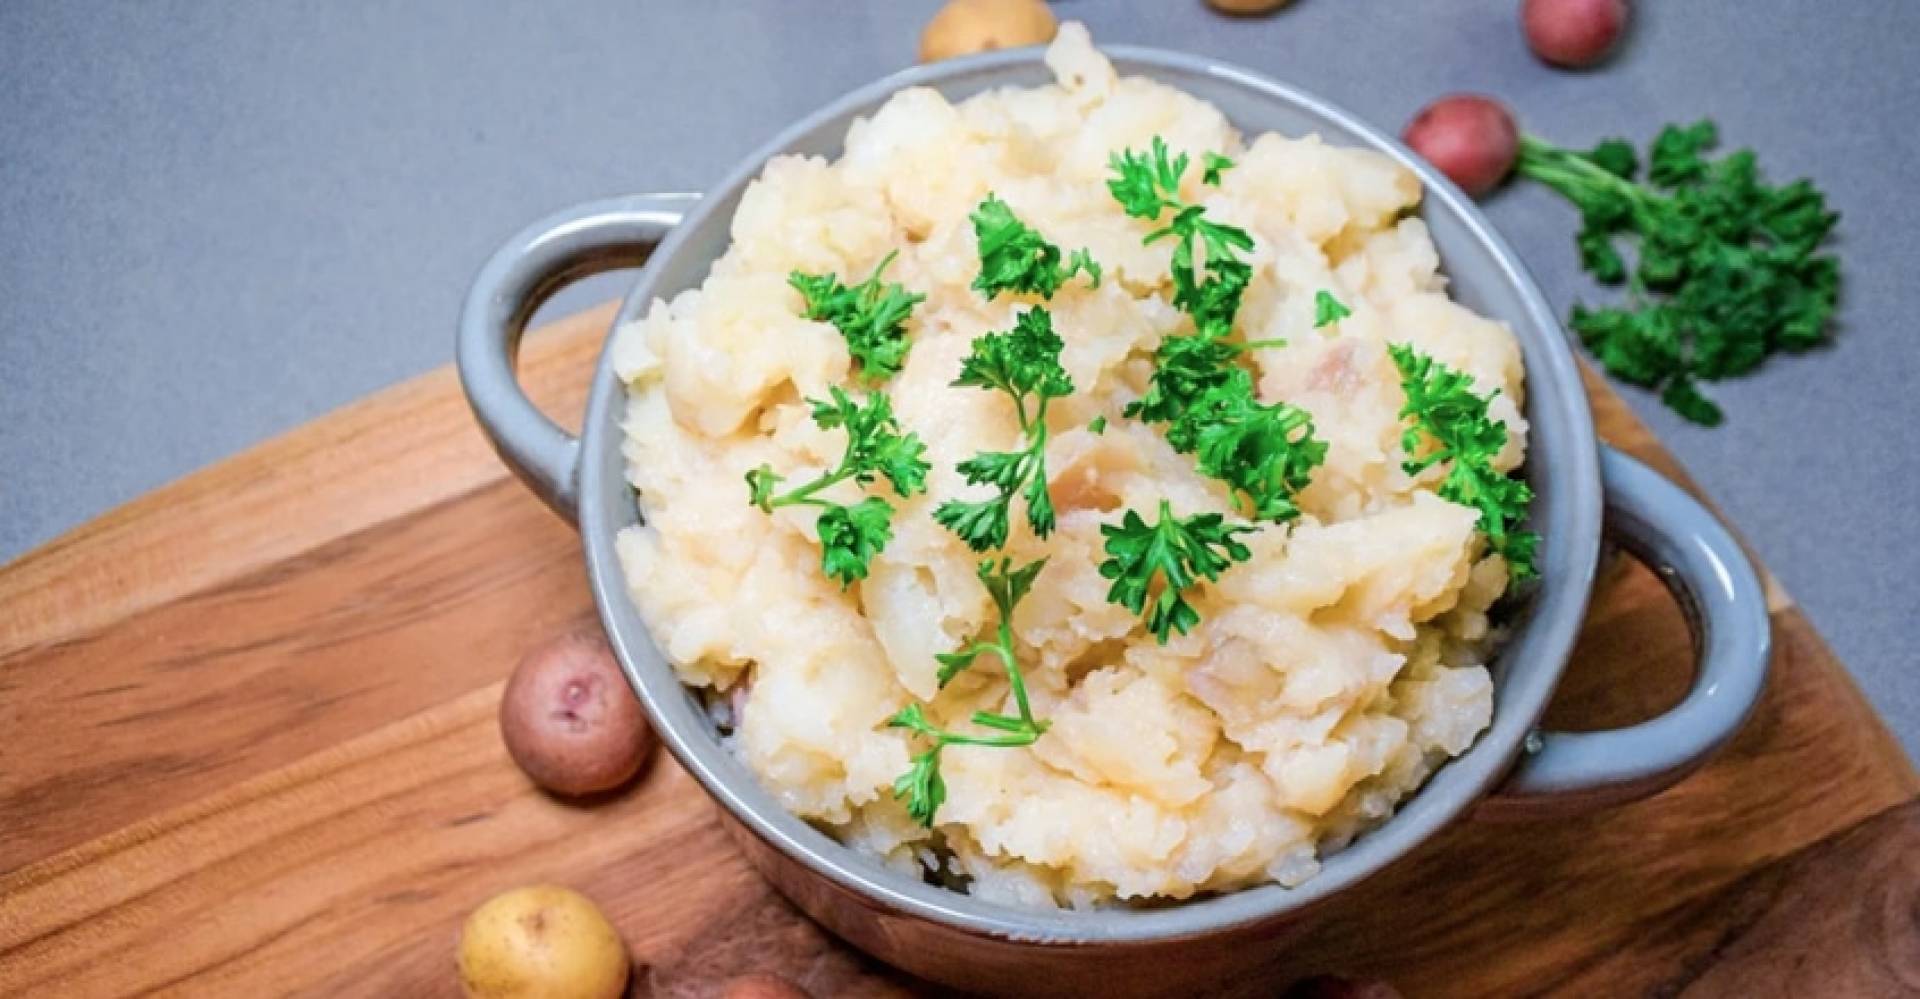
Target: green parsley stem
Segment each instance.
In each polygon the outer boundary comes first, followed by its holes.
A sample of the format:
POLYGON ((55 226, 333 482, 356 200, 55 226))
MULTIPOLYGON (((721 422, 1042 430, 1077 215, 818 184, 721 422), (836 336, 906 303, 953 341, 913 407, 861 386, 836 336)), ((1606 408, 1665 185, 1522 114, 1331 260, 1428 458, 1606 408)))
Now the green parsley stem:
POLYGON ((1529 135, 1522 135, 1520 142, 1520 153, 1515 166, 1516 172, 1565 192, 1569 186, 1589 185, 1607 188, 1639 206, 1645 199, 1645 192, 1636 184, 1612 173, 1580 155, 1529 135))
POLYGON ((1013 651, 1013 641, 1010 623, 1004 614, 997 631, 997 642, 992 649, 1001 659, 1022 720, 1031 727, 1036 725, 1031 710, 1022 672, 1013 651))
POLYGON ((833 505, 825 501, 814 498, 815 494, 851 477, 852 471, 846 467, 842 467, 827 475, 773 498, 770 502, 771 507, 778 507, 800 504, 823 506, 833 505))
POLYGON ((943 747, 947 745, 966 745, 997 748, 1017 748, 1032 745, 1038 738, 1041 732, 1033 731, 1003 736, 973 736, 940 730, 935 733, 936 742, 943 747))

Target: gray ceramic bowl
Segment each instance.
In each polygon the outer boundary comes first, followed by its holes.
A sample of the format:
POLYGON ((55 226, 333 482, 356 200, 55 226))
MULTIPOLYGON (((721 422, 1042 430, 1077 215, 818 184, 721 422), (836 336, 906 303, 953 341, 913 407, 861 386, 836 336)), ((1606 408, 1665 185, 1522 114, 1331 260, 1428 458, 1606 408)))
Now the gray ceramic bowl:
POLYGON ((1319 875, 1296 889, 1272 885, 1145 911, 1033 911, 989 903, 884 869, 784 811, 719 743, 710 720, 663 659, 625 593, 614 535, 638 520, 635 497, 624 478, 619 424, 625 392, 602 354, 581 436, 573 439, 536 410, 514 384, 513 357, 528 314, 554 288, 589 272, 646 262, 619 316, 637 318, 652 300, 696 286, 728 243, 730 220, 743 190, 769 157, 786 152, 836 156, 848 125, 906 86, 932 86, 954 101, 992 87, 1049 82, 1038 49, 1000 52, 908 70, 853 92, 797 123, 747 158, 706 195, 645 195, 586 204, 541 221, 512 239, 481 271, 466 303, 457 341, 459 369, 474 411, 508 465, 543 499, 580 528, 593 592, 614 649, 666 746, 711 795, 752 862, 789 898, 835 932, 885 961, 930 978, 974 989, 1108 992, 1198 983, 1256 967, 1322 902, 1397 859, 1478 804, 1477 815, 1608 803, 1650 794, 1678 779, 1734 733, 1763 689, 1771 634, 1761 588, 1737 544, 1706 510, 1648 468, 1599 445, 1576 366, 1557 321, 1523 266, 1467 198, 1394 140, 1315 97, 1245 70, 1190 56, 1138 48, 1106 48, 1121 73, 1153 77, 1212 102, 1245 132, 1319 133, 1330 142, 1376 149, 1416 170, 1429 191, 1423 210, 1458 301, 1510 324, 1524 347, 1532 444, 1525 470, 1537 494, 1532 524, 1543 536, 1542 580, 1515 616, 1512 638, 1496 661, 1493 724, 1468 752, 1446 765, 1387 822, 1328 859, 1319 875), (1695 684, 1685 700, 1658 718, 1620 730, 1580 733, 1537 732, 1535 726, 1566 666, 1587 602, 1604 533, 1656 569, 1674 590, 1694 627, 1701 659, 1695 684))

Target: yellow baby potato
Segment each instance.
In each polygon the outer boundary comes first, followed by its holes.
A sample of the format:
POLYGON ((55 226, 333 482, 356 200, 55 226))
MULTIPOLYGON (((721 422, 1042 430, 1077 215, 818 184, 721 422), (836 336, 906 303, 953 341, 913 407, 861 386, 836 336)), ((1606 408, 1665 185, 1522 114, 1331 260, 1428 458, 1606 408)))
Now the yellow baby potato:
POLYGON ((469 916, 460 933, 457 960, 464 994, 475 999, 598 999, 622 996, 629 971, 629 959, 622 939, 593 902, 581 894, 560 886, 538 885, 509 890, 486 901, 469 916))

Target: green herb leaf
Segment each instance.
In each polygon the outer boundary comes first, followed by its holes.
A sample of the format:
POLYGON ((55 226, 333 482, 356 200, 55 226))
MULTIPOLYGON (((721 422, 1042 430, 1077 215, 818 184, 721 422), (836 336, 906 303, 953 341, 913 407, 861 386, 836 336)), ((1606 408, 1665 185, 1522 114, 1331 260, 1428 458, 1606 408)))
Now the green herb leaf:
POLYGON ((958 468, 969 484, 993 486, 996 495, 981 501, 950 499, 935 509, 934 520, 953 531, 978 552, 1005 546, 1008 538, 1011 500, 1018 494, 1027 501, 1028 523, 1037 536, 1048 537, 1055 527, 1054 509, 1047 491, 1045 448, 1048 437, 1045 419, 1049 401, 1071 393, 1074 385, 1059 361, 1064 344, 1053 329, 1049 311, 1036 306, 1021 313, 1011 331, 988 333, 976 338, 953 386, 982 388, 1007 394, 1013 402, 1026 445, 1016 452, 982 452, 961 462, 958 468))
POLYGON ((750 504, 770 513, 777 507, 800 504, 821 508, 815 531, 822 545, 822 572, 845 587, 866 576, 871 558, 883 549, 891 537, 892 504, 871 495, 850 506, 833 503, 816 495, 830 486, 850 480, 866 487, 883 477, 902 498, 925 490, 925 479, 930 467, 924 456, 925 447, 916 434, 901 432, 886 394, 874 391, 861 404, 835 385, 828 400, 809 399, 813 421, 823 429, 844 429, 849 440, 838 465, 812 480, 783 493, 775 492, 784 479, 765 463, 745 474, 750 504))
POLYGON ((992 654, 1001 660, 1018 716, 976 711, 971 721, 1004 734, 981 736, 945 730, 930 723, 919 703, 907 705, 888 720, 889 727, 906 728, 933 742, 928 749, 914 756, 909 770, 893 783, 895 798, 906 802, 909 816, 929 829, 947 793, 939 771, 940 752, 949 744, 997 748, 1017 748, 1033 744, 1048 728, 1048 723, 1034 717, 1015 649, 1011 621, 1016 606, 1026 596, 1045 563, 1043 559, 1016 569, 1005 557, 997 563, 989 559, 978 563, 977 574, 1000 612, 993 638, 976 642, 953 653, 939 654, 938 686, 942 689, 983 654, 992 654))
POLYGON ((890 525, 893 508, 886 500, 869 496, 850 506, 830 505, 824 508, 815 526, 822 545, 822 569, 825 574, 845 586, 866 577, 871 559, 883 549, 892 536, 890 525))
POLYGON ((882 285, 879 278, 896 254, 888 254, 864 283, 846 287, 834 274, 811 275, 798 271, 791 272, 788 283, 804 297, 806 319, 829 322, 841 332, 851 356, 859 364, 861 377, 871 383, 881 382, 898 372, 910 347, 904 327, 914 307, 925 300, 926 295, 909 293, 898 283, 882 285))
POLYGON ((1203 396, 1232 380, 1234 370, 1233 360, 1240 352, 1238 345, 1216 338, 1199 335, 1170 335, 1163 338, 1155 353, 1155 364, 1146 393, 1125 407, 1122 415, 1155 423, 1175 423, 1203 396))
POLYGON ((1148 525, 1135 510, 1127 510, 1120 525, 1101 525, 1108 557, 1099 565, 1102 576, 1112 581, 1107 599, 1137 613, 1145 612, 1146 625, 1163 645, 1175 631, 1185 634, 1200 618, 1186 598, 1187 591, 1203 578, 1213 582, 1230 564, 1248 559, 1252 552, 1235 537, 1253 530, 1251 526, 1227 525, 1221 515, 1209 512, 1176 519, 1168 502, 1162 499, 1156 524, 1148 525))
POLYGON ((1490 548, 1506 557, 1512 581, 1524 580, 1535 576, 1534 557, 1538 536, 1514 529, 1525 519, 1533 494, 1527 483, 1496 470, 1491 463, 1507 442, 1507 427, 1488 416, 1488 405, 1498 390, 1483 397, 1473 392, 1471 376, 1454 370, 1405 344, 1391 344, 1388 351, 1400 374, 1406 401, 1399 416, 1413 420, 1403 433, 1402 446, 1408 456, 1402 467, 1411 476, 1444 462, 1450 464, 1437 492, 1443 498, 1479 511, 1478 528, 1486 537, 1490 548))
POLYGON ((1167 198, 1177 198, 1181 179, 1189 163, 1187 155, 1170 156, 1170 151, 1161 137, 1155 136, 1151 143, 1150 154, 1137 153, 1129 149, 1110 154, 1109 167, 1115 176, 1108 181, 1108 190, 1129 216, 1151 221, 1158 218, 1164 208, 1178 203, 1167 198))
POLYGON ((750 491, 749 504, 759 507, 763 512, 772 513, 772 502, 775 491, 784 478, 773 471, 770 465, 763 463, 759 466, 747 472, 744 477, 750 491))
POLYGON ((1330 292, 1323 289, 1316 292, 1314 328, 1318 329, 1348 317, 1352 314, 1350 309, 1333 296, 1330 292))
POLYGON ((1824 342, 1838 301, 1839 269, 1835 258, 1817 253, 1838 221, 1820 192, 1804 179, 1776 189, 1762 181, 1754 153, 1742 149, 1715 160, 1708 156, 1718 137, 1712 122, 1691 125, 1665 127, 1650 147, 1646 185, 1633 181, 1639 165, 1631 145, 1611 139, 1582 155, 1524 136, 1517 171, 1552 188, 1578 207, 1583 221, 1575 241, 1583 267, 1602 283, 1627 285, 1627 301, 1604 308, 1575 307, 1570 324, 1611 375, 1661 392, 1662 400, 1686 418, 1709 426, 1720 422, 1721 411, 1701 394, 1698 383, 1748 373, 1776 351, 1797 352, 1824 342), (1634 249, 1631 266, 1622 246, 1634 249))
POLYGON ((1103 414, 1099 414, 1094 417, 1094 419, 1089 422, 1088 427, 1089 432, 1097 436, 1102 435, 1107 425, 1107 417, 1103 414))
POLYGON ((1061 250, 1018 219, 1005 202, 990 193, 971 215, 982 268, 972 286, 990 300, 1003 291, 1037 295, 1050 299, 1064 282, 1076 274, 1086 272, 1091 286, 1098 288, 1102 270, 1085 248, 1075 251, 1067 265, 1063 266, 1061 250))
POLYGON ((1312 471, 1324 463, 1329 445, 1315 437, 1311 413, 1287 403, 1263 404, 1254 399, 1250 379, 1238 379, 1230 386, 1209 393, 1183 415, 1182 420, 1167 437, 1192 440, 1200 473, 1226 483, 1235 493, 1235 498, 1255 521, 1285 522, 1299 517, 1298 494, 1310 483, 1312 471))
POLYGON ((1223 155, 1209 151, 1203 154, 1203 172, 1202 177, 1203 183, 1213 186, 1219 186, 1224 171, 1235 166, 1234 161, 1223 155))

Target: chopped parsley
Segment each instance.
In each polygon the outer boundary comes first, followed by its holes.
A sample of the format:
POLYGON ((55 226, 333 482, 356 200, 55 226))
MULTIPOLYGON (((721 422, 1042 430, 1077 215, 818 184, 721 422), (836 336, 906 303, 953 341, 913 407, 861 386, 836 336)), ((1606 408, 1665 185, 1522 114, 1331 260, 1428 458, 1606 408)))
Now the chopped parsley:
POLYGON ((981 501, 947 500, 934 511, 935 521, 955 532, 975 551, 982 552, 1006 545, 1012 500, 1017 494, 1026 500, 1028 523, 1036 535, 1046 538, 1055 527, 1055 512, 1048 490, 1045 454, 1048 433, 1045 421, 1049 401, 1073 392, 1073 384, 1059 361, 1063 345, 1045 308, 1035 306, 1021 313, 1011 331, 986 333, 975 339, 953 386, 981 388, 1005 393, 1012 400, 1026 446, 1013 452, 981 452, 961 462, 958 469, 969 484, 993 486, 995 495, 981 501))
POLYGON ((1103 524, 1101 528, 1108 556, 1099 566, 1100 575, 1112 581, 1107 599, 1145 617, 1147 627, 1163 645, 1174 631, 1185 634, 1200 618, 1185 596, 1201 577, 1214 582, 1229 565, 1249 559, 1251 551, 1235 537, 1255 530, 1252 526, 1227 524, 1219 513, 1202 513, 1179 519, 1173 515, 1169 501, 1161 500, 1157 522, 1149 526, 1135 510, 1126 510, 1120 525, 1103 524))
POLYGON ((1173 157, 1163 139, 1155 135, 1149 155, 1126 150, 1112 154, 1108 165, 1115 175, 1108 183, 1109 191, 1129 216, 1156 223, 1167 210, 1174 213, 1164 226, 1148 234, 1143 241, 1149 245, 1169 236, 1176 240, 1171 269, 1175 290, 1173 304, 1191 316, 1198 334, 1218 338, 1228 334, 1253 271, 1239 255, 1253 250, 1253 239, 1245 230, 1208 219, 1203 207, 1180 200, 1180 181, 1190 161, 1185 152, 1173 157), (1195 270, 1195 258, 1204 258, 1203 273, 1195 270))
POLYGON ((1437 491, 1442 498, 1478 510, 1478 527, 1492 550, 1506 557, 1512 581, 1521 581, 1536 576, 1534 561, 1539 536, 1515 529, 1525 519, 1533 494, 1526 482, 1494 469, 1492 462, 1508 440, 1507 426, 1488 417, 1488 405, 1498 390, 1483 397, 1472 392, 1472 378, 1402 344, 1391 344, 1388 350, 1400 374, 1406 401, 1399 415, 1414 422, 1403 431, 1402 446, 1408 456, 1402 467, 1411 476, 1443 462, 1451 463, 1437 491))
POLYGON ((1709 426, 1722 422, 1721 409, 1699 391, 1698 382, 1746 374, 1775 352, 1800 352, 1825 342, 1841 280, 1836 257, 1818 252, 1837 222, 1822 193, 1804 179, 1778 188, 1762 182, 1754 153, 1744 149, 1714 160, 1705 155, 1719 139, 1712 121, 1663 128, 1650 147, 1645 183, 1636 181, 1640 163, 1632 145, 1612 139, 1585 153, 1564 149, 1531 136, 1523 136, 1516 171, 1554 189, 1578 207, 1584 223, 1576 239, 1582 266, 1601 283, 1627 286, 1626 301, 1616 306, 1573 308, 1570 325, 1611 375, 1661 392, 1663 401, 1686 419, 1709 426), (1630 268, 1618 244, 1632 242, 1637 259, 1630 268))
POLYGON ((1322 289, 1315 293, 1315 316, 1313 327, 1318 330, 1352 315, 1351 310, 1326 290, 1322 289))
POLYGON ((887 720, 888 727, 905 728, 932 742, 930 746, 912 757, 909 770, 893 782, 894 797, 905 802, 910 818, 930 829, 939 808, 946 799, 946 786, 940 771, 941 752, 950 744, 1014 749, 1032 744, 1048 729, 1048 723, 1034 718, 1014 644, 1011 622, 1015 607, 1025 597, 1046 562, 1045 558, 1016 569, 1006 557, 997 563, 990 559, 978 563, 977 574, 998 608, 999 619, 993 638, 977 641, 955 652, 937 655, 940 666, 936 679, 943 691, 956 676, 970 668, 978 657, 989 653, 1000 659, 1018 712, 1017 716, 981 711, 972 714, 973 724, 1002 733, 998 735, 973 735, 941 729, 928 720, 920 703, 909 704, 887 720))
MULTIPOLYGON (((1315 438, 1311 415, 1292 404, 1259 402, 1251 374, 1238 360, 1246 350, 1285 345, 1278 339, 1237 342, 1229 339, 1253 271, 1242 256, 1255 246, 1247 231, 1209 219, 1203 207, 1181 201, 1178 187, 1190 161, 1185 154, 1174 155, 1157 135, 1146 154, 1127 149, 1111 156, 1108 190, 1129 216, 1159 224, 1167 211, 1173 215, 1143 239, 1148 244, 1170 237, 1177 240, 1171 261, 1175 305, 1193 320, 1194 333, 1168 335, 1160 342, 1146 392, 1126 407, 1123 415, 1165 425, 1166 440, 1179 453, 1195 455, 1198 470, 1228 486, 1236 505, 1256 521, 1288 522, 1300 516, 1297 498, 1327 454, 1327 444, 1315 438)), ((1107 599, 1147 615, 1147 625, 1164 644, 1172 631, 1186 632, 1199 618, 1183 594, 1201 578, 1212 579, 1248 551, 1233 536, 1256 529, 1251 525, 1228 525, 1218 513, 1177 519, 1163 502, 1158 523, 1150 528, 1137 512, 1128 510, 1119 526, 1103 525, 1109 556, 1101 572, 1114 581, 1107 599), (1162 582, 1150 609, 1147 604, 1156 574, 1162 582)), ((1220 172, 1233 163, 1210 152, 1204 156, 1203 183, 1218 184, 1220 172)), ((1315 308, 1342 307, 1328 295, 1315 308)))
POLYGON ((813 421, 823 429, 844 429, 849 440, 837 466, 808 482, 784 492, 777 491, 783 480, 767 463, 745 473, 750 503, 769 513, 782 506, 809 505, 820 509, 815 529, 822 546, 822 571, 844 588, 867 576, 869 563, 891 539, 892 505, 879 496, 868 496, 848 506, 818 497, 820 491, 849 479, 865 487, 883 476, 902 498, 926 491, 925 478, 930 466, 924 457, 924 445, 914 433, 901 433, 886 393, 872 392, 861 405, 836 385, 829 400, 810 400, 813 421))
POLYGON ((1204 394, 1167 433, 1170 443, 1177 437, 1195 453, 1199 472, 1224 483, 1233 491, 1236 504, 1255 521, 1288 522, 1300 516, 1296 495, 1309 484, 1312 472, 1324 462, 1329 445, 1315 437, 1311 413, 1288 403, 1261 404, 1254 396, 1250 375, 1236 367, 1230 386, 1204 394))
POLYGON ((1235 166, 1233 160, 1219 153, 1208 151, 1203 154, 1203 169, 1202 180, 1205 185, 1220 186, 1223 172, 1235 166))
POLYGON ((863 379, 871 384, 882 382, 899 371, 910 348, 904 326, 914 307, 925 300, 926 295, 909 293, 900 283, 881 285, 881 275, 897 254, 889 252, 866 281, 854 286, 843 285, 837 276, 830 274, 812 275, 796 270, 789 275, 789 284, 802 294, 807 319, 829 322, 840 331, 863 379))
POLYGON ((1086 249, 1076 250, 1063 266, 1061 249, 1020 221, 1005 202, 990 193, 970 216, 974 228, 982 270, 971 286, 989 300, 1006 291, 1036 295, 1049 300, 1064 283, 1076 274, 1085 273, 1091 287, 1098 288, 1103 271, 1086 249))

